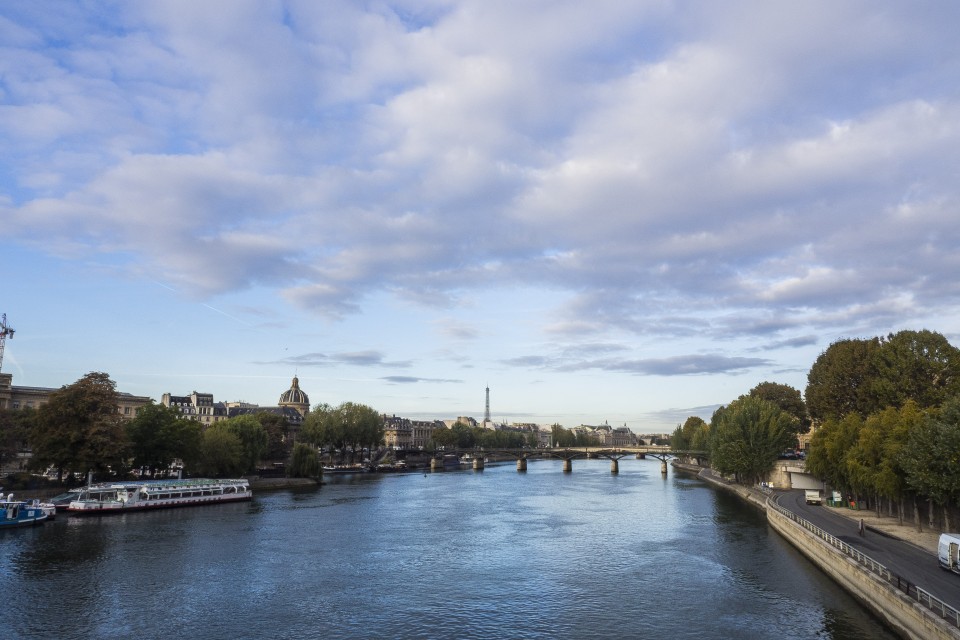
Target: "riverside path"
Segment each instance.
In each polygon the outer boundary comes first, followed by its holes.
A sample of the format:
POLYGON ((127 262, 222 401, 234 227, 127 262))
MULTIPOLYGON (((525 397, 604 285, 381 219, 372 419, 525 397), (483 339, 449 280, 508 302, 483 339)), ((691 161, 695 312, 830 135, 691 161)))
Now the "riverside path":
POLYGON ((902 539, 869 527, 861 537, 858 519, 839 514, 829 507, 805 504, 804 491, 779 491, 774 498, 778 504, 836 537, 884 566, 895 574, 907 580, 911 585, 920 587, 953 608, 960 610, 960 576, 940 569, 934 552, 918 544, 919 540, 902 539))

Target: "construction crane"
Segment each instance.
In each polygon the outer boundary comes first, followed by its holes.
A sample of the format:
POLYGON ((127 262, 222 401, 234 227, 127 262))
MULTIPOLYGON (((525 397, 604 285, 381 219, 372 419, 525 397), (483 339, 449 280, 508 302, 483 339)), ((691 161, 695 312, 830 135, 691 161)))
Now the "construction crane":
POLYGON ((5 343, 7 337, 13 338, 15 330, 7 325, 7 317, 4 312, 0 321, 0 370, 2 370, 2 366, 5 343))

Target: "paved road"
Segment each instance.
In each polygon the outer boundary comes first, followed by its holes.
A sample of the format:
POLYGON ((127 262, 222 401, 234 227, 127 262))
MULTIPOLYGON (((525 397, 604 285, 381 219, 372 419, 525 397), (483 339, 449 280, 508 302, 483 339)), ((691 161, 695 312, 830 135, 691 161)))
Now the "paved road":
POLYGON ((858 523, 818 505, 809 505, 805 503, 803 491, 778 492, 777 502, 782 506, 826 531, 887 567, 891 571, 925 590, 954 608, 960 610, 960 576, 940 569, 935 555, 917 546, 872 530, 866 530, 864 537, 859 536, 858 523))

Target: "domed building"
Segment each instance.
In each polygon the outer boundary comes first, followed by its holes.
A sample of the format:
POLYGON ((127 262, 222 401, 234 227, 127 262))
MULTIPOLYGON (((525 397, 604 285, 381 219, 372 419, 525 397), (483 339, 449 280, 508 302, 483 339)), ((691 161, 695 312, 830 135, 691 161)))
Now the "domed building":
POLYGON ((306 393, 300 389, 298 377, 294 375, 290 389, 281 394, 278 404, 279 408, 288 407, 296 410, 302 416, 309 412, 310 406, 309 399, 306 393))

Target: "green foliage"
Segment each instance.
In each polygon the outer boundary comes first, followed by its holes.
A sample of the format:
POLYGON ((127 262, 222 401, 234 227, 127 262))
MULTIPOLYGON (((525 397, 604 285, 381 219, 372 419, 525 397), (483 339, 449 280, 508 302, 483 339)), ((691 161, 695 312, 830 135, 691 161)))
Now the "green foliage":
POLYGON ((872 394, 872 356, 880 347, 879 339, 873 338, 868 340, 848 339, 835 342, 816 359, 808 374, 808 382, 805 393, 807 409, 813 421, 822 422, 831 419, 838 420, 853 411, 864 418, 877 409, 878 405, 872 394))
POLYGON ((750 390, 750 395, 764 399, 776 405, 794 419, 794 431, 798 433, 805 433, 809 431, 810 425, 810 420, 805 403, 802 398, 800 391, 788 385, 771 382, 762 382, 750 390))
POLYGON ((711 464, 719 473, 735 475, 738 480, 744 480, 751 483, 758 482, 771 470, 779 454, 789 445, 793 438, 793 418, 772 403, 754 396, 743 396, 728 406, 715 412, 713 426, 714 434, 711 452, 711 464))
MULTIPOLYGON (((697 416, 692 416, 687 418, 683 425, 676 428, 671 437, 670 445, 674 449, 680 451, 687 451, 694 450, 693 442, 699 432, 706 426, 706 422, 701 418, 697 416)), ((707 451, 705 447, 702 451, 707 451)))
POLYGON ((291 450, 292 442, 290 425, 284 416, 262 411, 256 414, 256 418, 266 433, 268 438, 266 450, 263 455, 264 459, 278 461, 286 460, 291 450))
POLYGON ((907 443, 900 452, 899 460, 905 473, 907 485, 920 494, 929 498, 938 505, 955 504, 960 496, 960 398, 955 398, 945 405, 939 415, 930 415, 918 425, 910 431, 907 443))
MULTIPOLYGON (((514 449, 523 447, 529 444, 529 435, 522 432, 509 430, 494 430, 477 427, 474 431, 475 441, 476 445, 488 448, 514 449)), ((534 440, 537 437, 533 434, 534 440)))
POLYGON ((201 442, 201 425, 196 421, 182 418, 180 412, 176 409, 152 403, 142 408, 138 413, 126 426, 135 468, 148 467, 152 473, 168 470, 175 459, 181 459, 187 468, 191 468, 198 458, 201 442))
POLYGON ((316 448, 310 445, 302 443, 297 443, 293 446, 289 474, 291 477, 304 478, 315 478, 320 476, 321 472, 321 466, 319 457, 316 448))
POLYGON ((873 379, 871 391, 879 407, 901 407, 909 400, 913 400, 921 409, 939 407, 949 398, 960 393, 960 350, 954 347, 940 334, 926 330, 909 332, 905 330, 888 336, 873 355, 871 364, 873 379))
POLYGON ((49 400, 38 409, 30 436, 30 442, 33 453, 31 464, 35 469, 41 470, 53 465, 57 470, 61 480, 65 470, 85 472, 91 469, 97 473, 118 472, 125 467, 128 456, 129 443, 123 419, 119 414, 115 384, 106 373, 92 372, 70 385, 65 386, 51 394, 49 400))
POLYGON ((443 428, 437 428, 431 434, 431 440, 433 448, 446 447, 454 447, 457 445, 458 435, 453 429, 443 428))
POLYGON ((324 446, 343 451, 349 448, 356 449, 367 447, 372 449, 382 445, 384 440, 383 417, 369 406, 350 402, 345 402, 335 408, 325 404, 318 406, 308 414, 301 428, 301 438, 317 446, 324 446))
POLYGON ((911 399, 922 409, 938 407, 951 397, 960 394, 960 350, 954 347, 939 333, 923 330, 919 331, 902 331, 882 339, 856 340, 842 340, 834 343, 820 355, 808 374, 806 401, 810 416, 815 420, 839 419, 854 411, 863 418, 889 407, 900 408, 911 399))
POLYGON ((863 425, 863 420, 857 413, 851 412, 841 420, 830 419, 813 435, 806 461, 806 469, 814 475, 824 480, 833 486, 846 492, 854 489, 854 484, 845 458, 858 442, 863 425))
POLYGON ((242 472, 253 472, 267 450, 268 444, 268 434, 255 415, 240 415, 217 424, 222 426, 236 436, 241 445, 242 467, 242 472))
POLYGON ((247 462, 241 440, 223 421, 209 427, 202 435, 201 452, 197 465, 200 473, 216 477, 224 477, 241 475, 245 470, 247 462))

